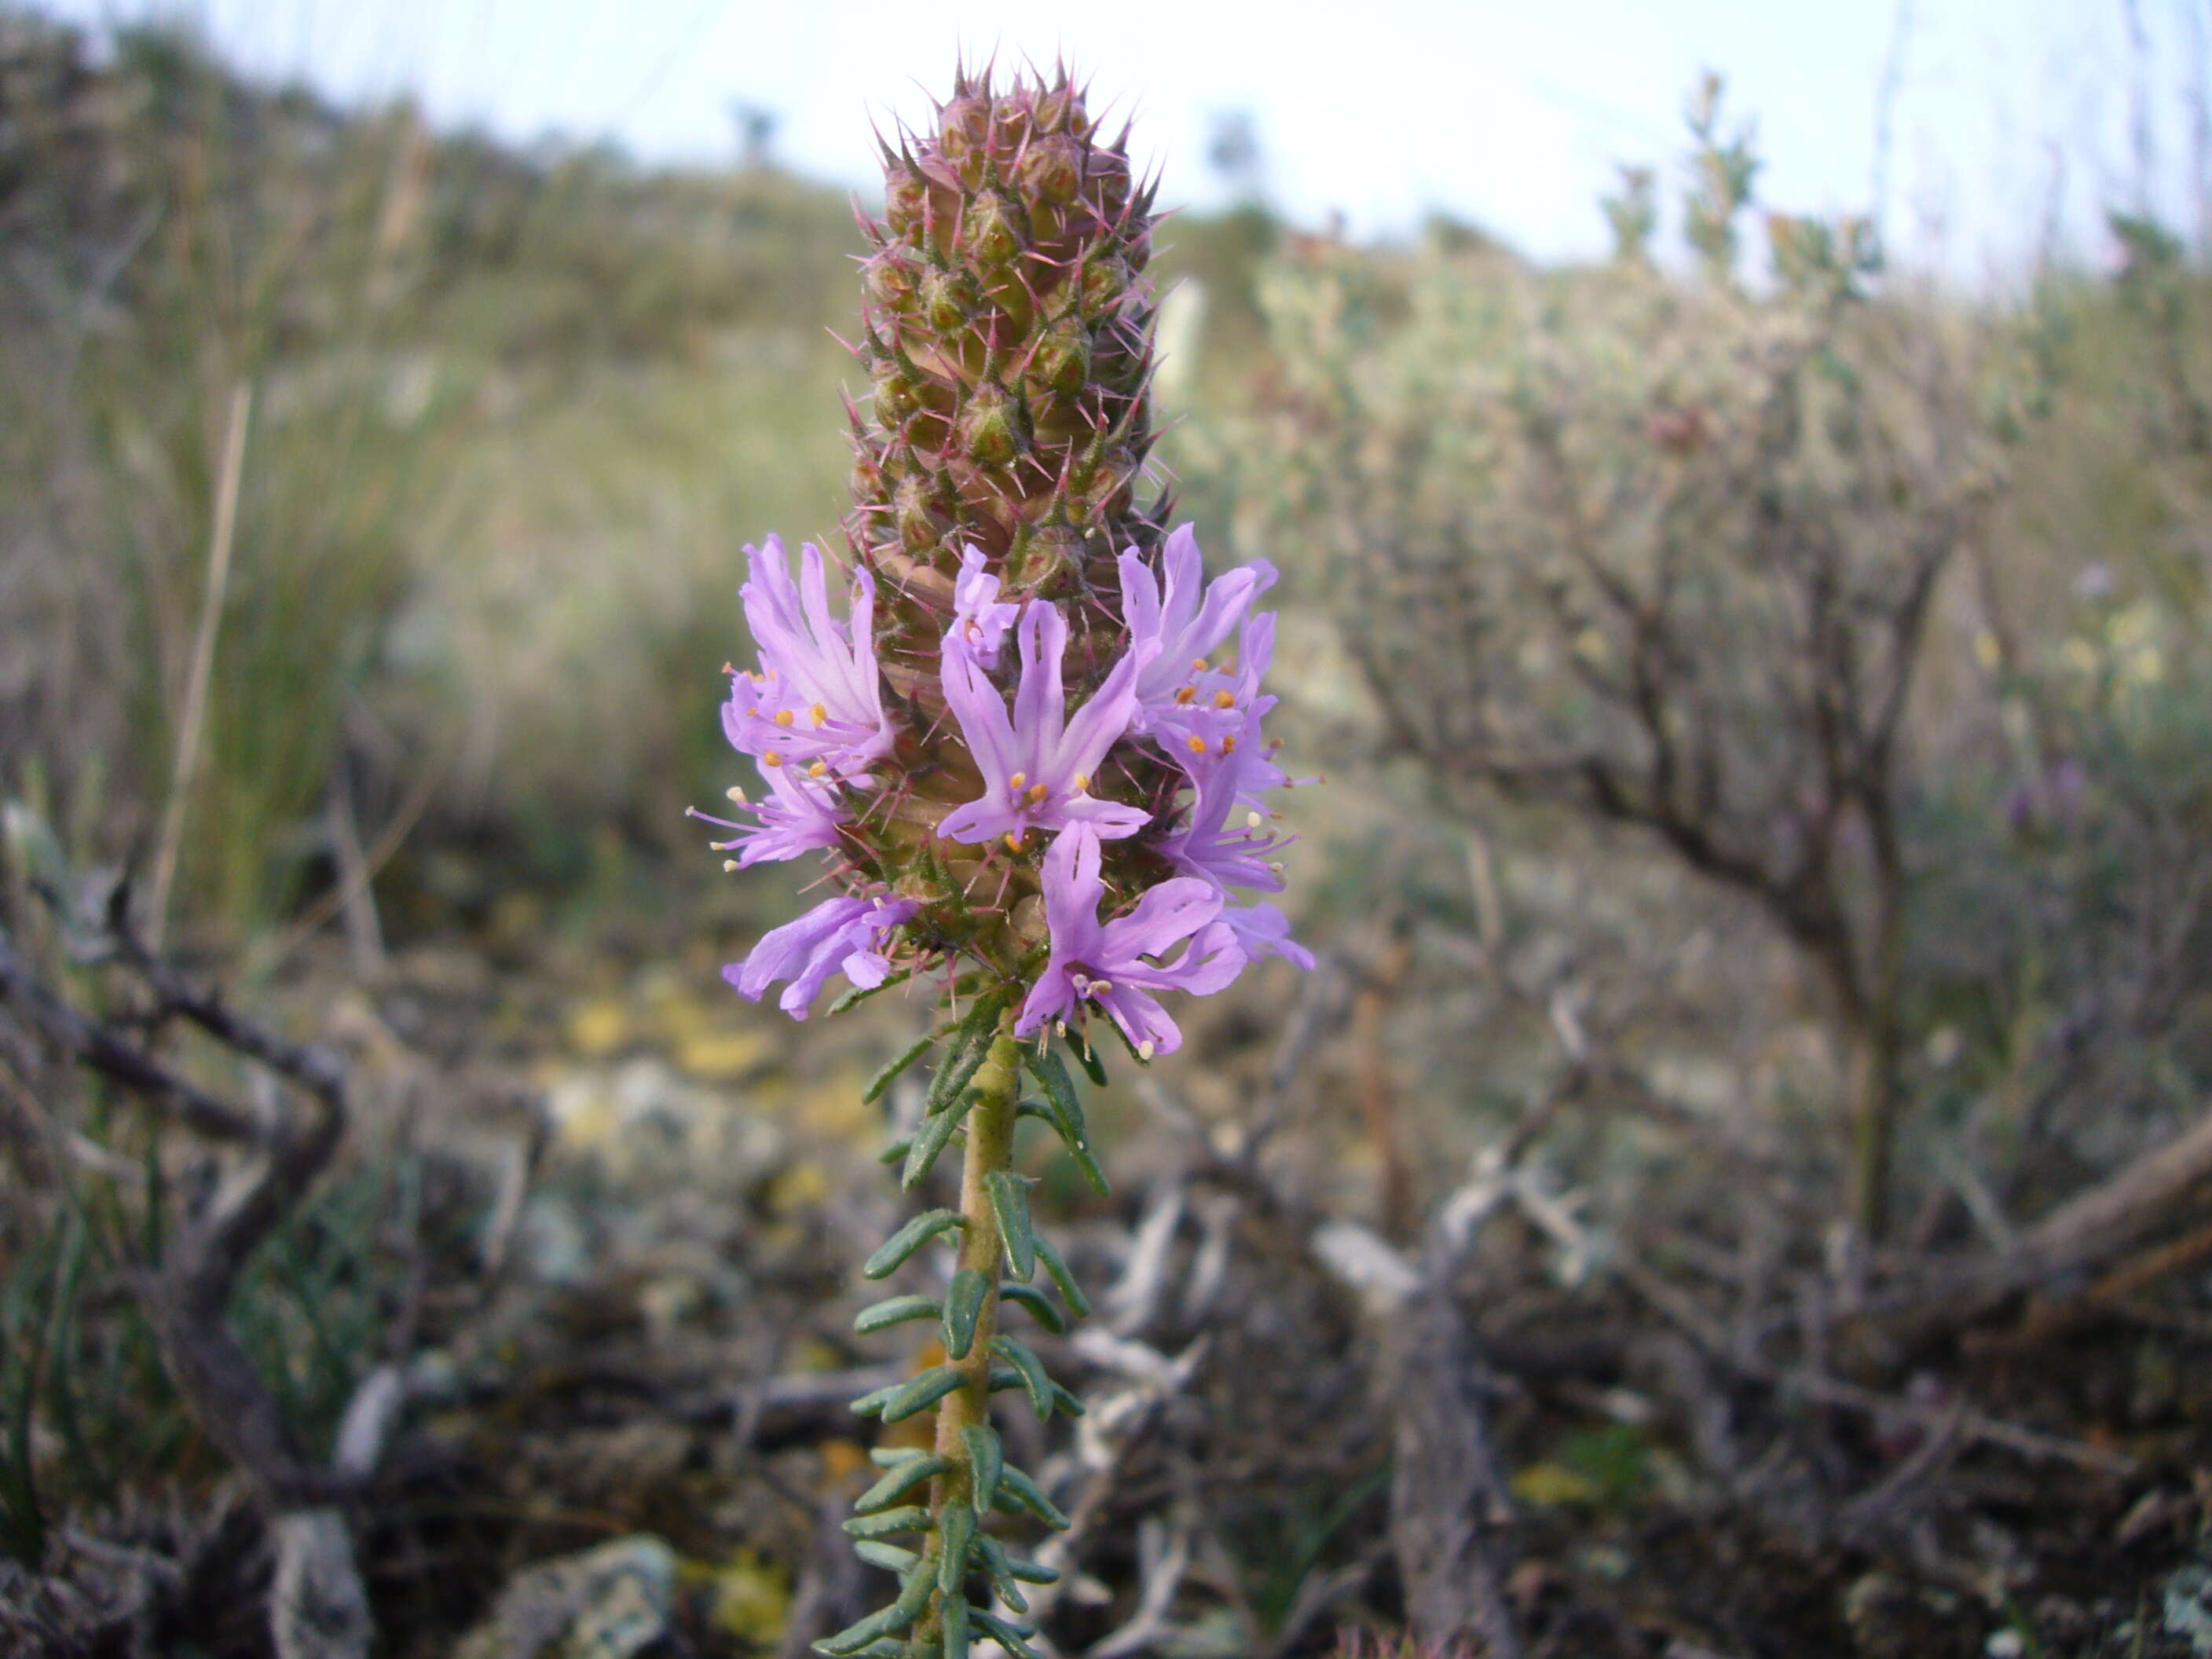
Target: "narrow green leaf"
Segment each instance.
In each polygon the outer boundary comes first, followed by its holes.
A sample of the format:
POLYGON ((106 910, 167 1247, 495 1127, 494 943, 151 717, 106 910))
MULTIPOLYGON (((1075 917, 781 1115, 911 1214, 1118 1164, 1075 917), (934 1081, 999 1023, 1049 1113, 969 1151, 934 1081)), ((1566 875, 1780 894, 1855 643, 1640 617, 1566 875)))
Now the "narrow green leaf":
POLYGON ((1079 1063, 1094 1085, 1102 1088, 1108 1087, 1108 1079, 1102 1060, 1094 1046, 1085 1038, 1071 1040, 1070 1046, 1076 1055, 1079 1063))
POLYGON ((1054 1398, 1060 1408, 1072 1418, 1082 1418, 1087 1414, 1087 1408, 1079 1398, 1059 1382, 1055 1381, 1051 1384, 1054 1398))
POLYGON ((947 1054, 935 1071, 925 1103, 925 1113, 933 1115, 953 1107, 988 1057, 991 1040, 988 1034, 966 1033, 965 1041, 947 1054))
POLYGON ((921 1295, 902 1295, 869 1305, 855 1317, 854 1329, 857 1334, 870 1334, 913 1320, 939 1317, 942 1310, 937 1298, 921 1295))
POLYGON ((1035 1276, 1036 1252, 1031 1225, 1025 1179, 1008 1170, 994 1170, 985 1175, 984 1183, 1000 1227, 1007 1261, 1016 1277, 1025 1281, 1035 1276))
POLYGON ((929 1455, 922 1449, 908 1447, 878 1447, 870 1449, 869 1455, 871 1462, 879 1468, 887 1469, 899 1467, 929 1455))
POLYGON ((1004 1466, 994 1500, 997 1508, 1009 1513, 1026 1510, 1055 1530, 1066 1530, 1071 1524, 1066 1516, 1043 1494, 1029 1475, 1013 1465, 1004 1466))
POLYGON ((1013 1577, 1006 1552, 999 1540, 982 1534, 975 1540, 976 1553, 1000 1598, 1018 1613, 1028 1612, 1028 1603, 1013 1577))
POLYGON ((955 1274, 944 1301, 943 1321, 945 1349, 953 1360, 965 1359, 972 1347, 977 1321, 988 1292, 989 1281, 983 1273, 973 1268, 962 1268, 955 1274))
POLYGON ((988 1383, 988 1392, 995 1394, 1025 1389, 1027 1384, 1021 1372, 1009 1364, 992 1367, 988 1383))
POLYGON ((908 1154, 911 1146, 911 1137, 901 1136, 888 1143, 877 1155, 878 1162, 887 1165, 900 1163, 908 1154))
POLYGON ((863 1091, 863 1103, 872 1103, 880 1098, 893 1081, 933 1046, 936 1040, 934 1035, 925 1035, 896 1056, 873 1075, 863 1091))
POLYGON ((1008 1553, 1006 1559, 1009 1573, 1014 1578, 1031 1584, 1048 1585, 1059 1582, 1062 1575, 1059 1570, 1024 1558, 1014 1556, 1008 1553))
POLYGON ((1012 1624, 983 1608, 971 1608, 972 1621, 1016 1659, 1041 1659, 1041 1656, 1023 1639, 1022 1634, 1012 1624))
POLYGON ((915 1487, 952 1468, 950 1459, 934 1455, 908 1461, 890 1471, 858 1498, 854 1506, 857 1513, 866 1514, 888 1508, 915 1487))
POLYGON ((1049 1047, 1041 1051, 1026 1044, 1022 1050, 1025 1065, 1042 1086, 1060 1120, 1077 1144, 1085 1139, 1085 1119, 1079 1097, 1060 1055, 1049 1047))
POLYGON ((1079 1321, 1090 1316, 1091 1306, 1060 1253, 1045 1235, 1037 1234, 1034 1241, 1038 1257, 1048 1276, 1059 1290, 1073 1319, 1079 1321))
POLYGON ((974 1104, 974 1092, 964 1090, 957 1103, 934 1115, 924 1119, 911 1144, 901 1177, 902 1188, 912 1191, 927 1176, 974 1104))
MULTIPOLYGON (((1056 1099, 1040 1102, 1024 1102, 1018 1109, 1018 1114, 1035 1116, 1052 1128, 1088 1183, 1101 1197, 1109 1195, 1110 1187, 1087 1141, 1079 1115, 1071 1122, 1056 1099)), ((1056 1056, 1048 1056, 1057 1065, 1056 1056)))
POLYGON ((948 1500, 939 1514, 937 1526, 942 1547, 938 1557, 938 1587, 947 1601, 961 1596, 968 1570, 969 1547, 975 1534, 975 1512, 965 1500, 948 1500))
POLYGON ((1008 1280, 1001 1283, 1000 1289, 1002 1300, 1020 1304, 1051 1335, 1065 1334, 1066 1323, 1058 1309, 1042 1291, 1035 1286, 1008 1280))
POLYGON ((996 1431, 987 1423, 964 1425, 960 1431, 969 1455, 973 1502, 978 1511, 992 1508, 1003 1467, 1003 1448, 996 1431))
POLYGON ((900 970, 889 975, 877 986, 866 988, 851 987, 833 1001, 828 1011, 828 1017, 833 1017, 882 992, 902 983, 911 976, 913 970, 908 969, 900 970))
POLYGON ((863 1277, 873 1279, 887 1277, 927 1242, 946 1231, 964 1226, 964 1218, 949 1208, 936 1208, 912 1218, 863 1265, 863 1277))
POLYGON ((812 1644, 816 1651, 840 1658, 858 1654, 871 1644, 895 1629, 895 1607, 888 1607, 871 1614, 835 1635, 817 1640, 812 1644))
POLYGON ((927 1609, 936 1574, 932 1562, 925 1558, 918 1560, 902 1582, 901 1592, 891 1610, 898 1620, 893 1628, 904 1629, 915 1623, 927 1609))
POLYGON ((842 1523, 847 1536, 858 1540, 882 1540, 901 1533, 927 1531, 931 1524, 928 1510, 917 1505, 911 1505, 870 1516, 857 1517, 842 1523))
POLYGON ((1041 1422, 1049 1421, 1055 1401, 1053 1384, 1039 1357, 1018 1339, 1003 1334, 993 1336, 990 1345, 992 1352, 1007 1360, 1021 1375, 1033 1409, 1041 1422))
POLYGON ((854 1553, 862 1560, 869 1565, 902 1575, 909 1571, 921 1559, 915 1552, 876 1540, 861 1540, 854 1543, 854 1553))
POLYGON ((957 1370, 949 1365, 937 1365, 888 1390, 880 1390, 854 1403, 853 1409, 860 1415, 877 1414, 884 1425, 893 1424, 933 1405, 961 1385, 964 1379, 957 1370), (869 1402, 874 1402, 874 1412, 866 1409, 869 1402))

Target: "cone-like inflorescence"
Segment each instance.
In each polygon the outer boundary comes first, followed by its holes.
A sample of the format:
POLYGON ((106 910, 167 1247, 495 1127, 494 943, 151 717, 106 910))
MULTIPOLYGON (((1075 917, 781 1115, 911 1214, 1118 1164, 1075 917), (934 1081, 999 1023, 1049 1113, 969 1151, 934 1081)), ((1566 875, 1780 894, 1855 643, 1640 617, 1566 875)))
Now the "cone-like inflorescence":
POLYGON ((946 1359, 854 1405, 886 1423, 933 1410, 934 1448, 879 1452, 884 1471, 849 1527, 865 1559, 898 1575, 896 1599, 820 1650, 956 1659, 977 1634, 1021 1655, 1022 1585, 1051 1576, 1011 1558, 985 1522, 994 1508, 1065 1525, 1048 1495, 1006 1461, 990 1417, 994 1394, 1016 1390, 1041 1418, 1080 1407, 998 1316, 1013 1303, 1054 1334, 1086 1310, 1065 1264, 1030 1219, 1026 1182, 1012 1168, 1018 1122, 1042 1122, 1103 1190, 1058 1039, 1101 1081, 1092 1030, 1114 1030, 1141 1063, 1181 1042, 1162 993, 1218 991, 1256 955, 1312 963, 1264 895, 1284 886, 1269 794, 1289 783, 1262 732, 1274 617, 1252 609, 1275 576, 1263 560, 1207 581, 1194 536, 1138 501, 1150 442, 1150 190, 1133 182, 1123 142, 1103 142, 1064 74, 1048 86, 959 77, 933 130, 886 149, 886 214, 873 239, 859 354, 872 387, 851 416, 855 448, 852 599, 839 620, 822 554, 805 546, 796 571, 776 538, 752 549, 742 595, 759 665, 733 672, 725 732, 757 765, 761 793, 734 788, 727 867, 816 855, 836 890, 725 972, 750 998, 782 981, 780 1006, 799 1019, 837 974, 860 995, 917 975, 940 984, 951 1017, 878 1077, 870 1098, 927 1054, 934 1068, 918 1120, 902 1126, 890 1153, 908 1189, 923 1188, 947 1150, 961 1148, 959 1202, 917 1215, 866 1264, 874 1279, 951 1249, 930 1293, 900 1294, 861 1313, 863 1333, 921 1318, 935 1323, 946 1359))

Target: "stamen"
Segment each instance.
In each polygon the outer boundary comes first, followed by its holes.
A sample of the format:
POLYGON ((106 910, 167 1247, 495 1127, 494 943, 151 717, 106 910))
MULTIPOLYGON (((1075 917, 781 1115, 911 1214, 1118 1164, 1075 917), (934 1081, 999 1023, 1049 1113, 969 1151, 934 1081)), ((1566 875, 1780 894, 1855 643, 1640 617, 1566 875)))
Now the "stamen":
POLYGON ((1029 799, 1034 805, 1042 805, 1049 794, 1048 786, 1042 782, 1039 782, 1030 786, 1026 793, 1029 799))
POLYGON ((790 727, 793 723, 793 715, 788 708, 777 710, 773 718, 775 724, 782 727, 790 727))
POLYGON ((1206 752, 1206 745, 1203 738, 1194 733, 1187 738, 1187 746, 1190 752, 1201 755, 1206 752))
POLYGON ((824 761, 818 759, 808 766, 807 775, 811 778, 818 779, 826 775, 828 769, 824 761))
POLYGON ((827 711, 823 704, 817 702, 811 707, 810 711, 814 726, 818 728, 826 722, 827 711))
POLYGON ((1222 751, 1224 755, 1235 752, 1238 739, 1235 733, 1225 734, 1222 741, 1222 751))
POLYGON ((733 859, 726 859, 722 864, 722 868, 725 872, 736 872, 739 867, 738 862, 733 859))
POLYGON ((749 805, 748 798, 742 786, 732 786, 726 791, 726 797, 733 802, 741 805, 749 805))
POLYGON ((1017 770, 1008 777, 1008 787, 1010 793, 1018 793, 1023 789, 1027 781, 1025 771, 1017 770))
POLYGON ((1206 659, 1200 657, 1193 659, 1191 666, 1194 673, 1202 673, 1207 671, 1207 663, 1206 659))
POLYGON ((1022 831, 1009 831, 1003 837, 1005 844, 1010 851, 1018 854, 1022 851, 1024 836, 1022 831))
POLYGON ((1090 780, 1088 775, 1079 772, 1073 775, 1073 786, 1074 793, 1080 793, 1086 792, 1090 780))
POLYGON ((771 768, 780 767, 783 763, 781 756, 773 749, 763 752, 762 760, 763 764, 771 768))
POLYGON ((1279 876, 1284 874, 1285 866, 1281 861, 1270 861, 1267 867, 1273 874, 1279 876))
POLYGON ((1227 709, 1234 707, 1235 700, 1233 694, 1226 690, 1220 690, 1216 692, 1213 701, 1214 707, 1218 709, 1227 709))
POLYGON ((1149 1038, 1139 1042, 1138 1046, 1138 1054, 1140 1060, 1147 1062, 1153 1057, 1156 1051, 1156 1043, 1149 1038))
POLYGON ((1176 692, 1174 700, 1178 706, 1188 706, 1194 701, 1196 695, 1196 689, 1194 685, 1186 685, 1176 692))
POLYGON ((1245 820, 1248 829, 1257 830, 1262 828, 1264 821, 1261 814, 1255 810, 1247 811, 1245 820))

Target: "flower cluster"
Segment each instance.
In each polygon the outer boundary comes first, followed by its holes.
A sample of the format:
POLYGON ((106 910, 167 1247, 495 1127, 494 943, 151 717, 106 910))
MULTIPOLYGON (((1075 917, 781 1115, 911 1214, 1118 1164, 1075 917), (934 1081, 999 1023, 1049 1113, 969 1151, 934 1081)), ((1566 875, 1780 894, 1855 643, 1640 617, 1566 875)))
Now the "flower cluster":
POLYGON ((856 572, 848 621, 831 615, 823 555, 804 546, 796 582, 780 541, 747 550, 750 574, 740 596, 760 656, 757 670, 733 672, 722 723, 729 741, 758 765, 764 793, 730 793, 747 820, 721 820, 730 868, 826 852, 839 893, 767 937, 725 976, 748 998, 786 980, 779 1006, 802 1019, 829 977, 840 972, 861 988, 970 956, 1023 989, 1016 1035, 1082 1022, 1093 1006, 1105 1012, 1143 1058, 1174 1050, 1181 1036, 1157 993, 1219 991, 1255 957, 1276 953, 1310 968, 1280 911, 1250 895, 1280 891, 1284 881, 1267 797, 1288 782, 1261 730, 1275 700, 1261 689, 1273 651, 1274 617, 1252 610, 1276 574, 1263 560, 1206 582, 1195 537, 1187 526, 1170 535, 1156 565, 1133 547, 1120 556, 1116 653, 1071 714, 1068 609, 1042 596, 1008 601, 981 550, 966 550, 934 663, 900 705, 919 714, 939 703, 947 719, 915 730, 888 714, 872 625, 876 587, 867 570, 856 572), (972 797, 944 801, 916 787, 921 780, 972 779, 972 797), (920 818, 921 846, 901 833, 920 818), (1026 932, 1016 921, 1032 891, 1026 932), (1116 881, 1103 874, 1110 842, 1116 881))

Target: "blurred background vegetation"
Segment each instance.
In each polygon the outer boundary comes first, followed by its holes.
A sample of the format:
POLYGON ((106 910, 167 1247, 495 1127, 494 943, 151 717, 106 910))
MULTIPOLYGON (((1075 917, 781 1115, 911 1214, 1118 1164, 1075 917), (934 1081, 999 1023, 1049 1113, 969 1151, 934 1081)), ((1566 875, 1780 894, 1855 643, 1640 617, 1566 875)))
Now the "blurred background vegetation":
MULTIPOLYGON (((1737 1183, 1755 1176, 1790 1220, 1783 1259, 1995 1244, 2202 1116, 2212 1077, 2212 275, 2204 252, 2148 218, 2115 216, 2108 268, 2053 257, 2014 294, 1965 295, 1886 268, 1864 224, 1793 215, 1759 192, 1758 155, 1717 83, 1695 89, 1681 154, 1623 171, 1610 260, 1536 268, 1474 227, 1433 222, 1418 239, 1364 247, 1280 223, 1258 203, 1167 228, 1155 274, 1173 289, 1163 327, 1163 452, 1218 563, 1273 556, 1284 568, 1283 731, 1328 786, 1300 793, 1296 918, 1355 988, 1288 1154, 1316 1191, 1407 1238, 1475 1149, 1565 1079, 1595 1108, 1546 1119, 1547 1156, 1625 1252, 1663 1215, 1677 1246, 1750 1249, 1729 1229, 1737 1183)), ((532 1209, 524 1236, 543 1282, 581 1292, 586 1257, 642 1250, 621 1319, 683 1322, 685 1297, 739 1301, 713 1258, 648 1226, 638 1091, 712 1115, 735 1146, 764 1118, 811 1150, 745 1164, 752 1186, 710 1189, 794 1260, 836 1206, 859 1109, 823 1104, 877 1057, 875 1028, 811 1060, 725 1005, 714 964, 793 904, 783 871, 731 878, 682 816, 736 777, 716 725, 718 665, 739 653, 738 547, 769 531, 833 541, 848 455, 836 392, 855 312, 848 203, 766 162, 647 171, 603 149, 522 153, 436 131, 405 106, 346 114, 230 77, 188 37, 124 31, 97 67, 68 30, 0 14, 0 793, 7 800, 10 933, 67 956, 33 888, 158 866, 167 938, 318 1029, 334 1000, 364 1061, 413 1103, 374 1118, 340 1176, 288 1227, 240 1296, 243 1331, 304 1433, 327 1439, 349 1386, 389 1345, 393 1306, 436 1328, 419 1264, 463 1259, 500 1201, 465 1114, 436 1119, 393 1043, 452 1077, 503 1070, 550 1105, 526 1130, 577 1152, 564 1204, 532 1209)), ((9 1550, 27 1564, 69 1519, 214 1473, 116 1287, 158 1231, 170 1178, 160 1136, 99 1094, 9 1106, 0 1405, 9 1550)), ((2115 1363, 2136 1379, 2071 1412, 2070 1431, 2202 1448, 2204 1286, 2188 1281, 2115 1363)), ((1231 1121, 1298 993, 1263 975, 1201 1021, 1177 1088, 1231 1121)), ((1243 1517, 1239 1570, 1263 1625, 1293 1601, 1346 1517, 1311 1483, 1243 1517)), ((1633 1504, 1646 1449, 1632 1425, 1524 1449, 1540 1506, 1633 1504)), ((727 1642, 772 1642, 790 1576, 745 1516, 703 1522, 727 1642)), ((1850 1647, 1855 1567, 1820 1593, 1805 1652, 1850 1647)), ((514 1117, 508 1083, 472 1085, 483 1124, 514 1117)), ((409 1579, 424 1630, 466 1621, 409 1579)))

